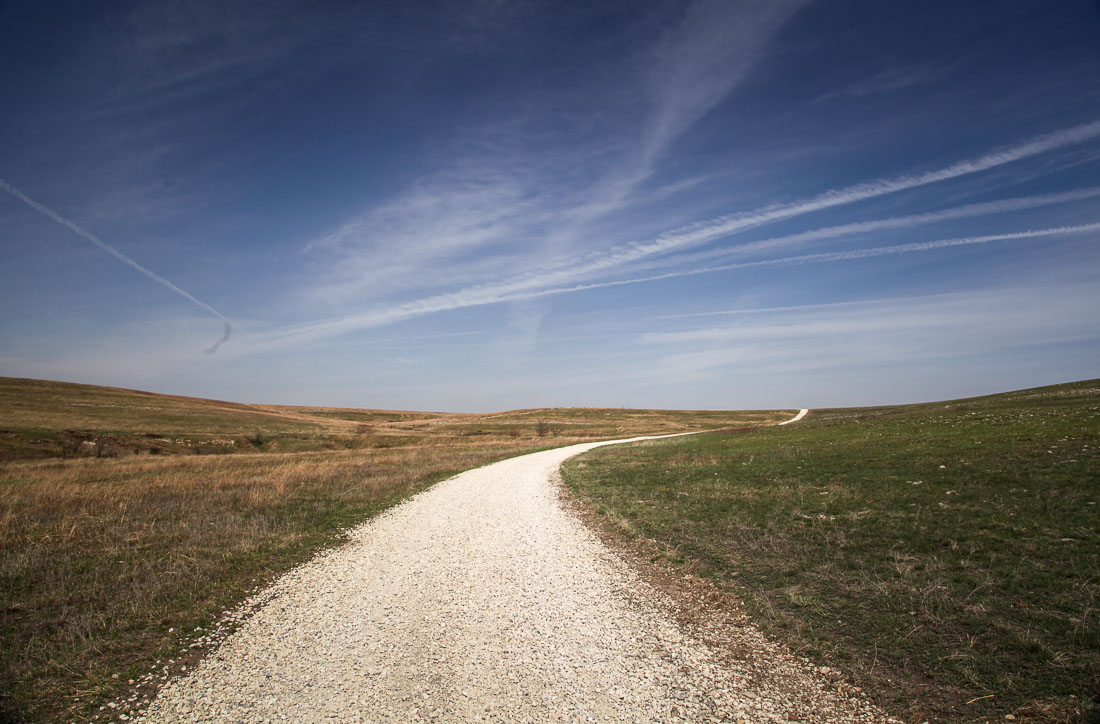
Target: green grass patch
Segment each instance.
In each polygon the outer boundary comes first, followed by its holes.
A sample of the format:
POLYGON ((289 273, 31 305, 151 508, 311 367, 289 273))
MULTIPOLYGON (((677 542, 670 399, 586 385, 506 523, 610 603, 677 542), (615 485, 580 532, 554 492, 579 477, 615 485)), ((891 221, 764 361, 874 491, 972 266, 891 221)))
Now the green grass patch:
POLYGON ((796 425, 731 434, 718 433, 594 451, 565 465, 564 478, 569 488, 628 533, 657 541, 670 553, 741 593, 766 629, 798 651, 846 671, 890 709, 911 720, 983 721, 1008 714, 1039 721, 1062 721, 1089 708, 1100 678, 1100 457, 1100 380, 972 399, 914 406, 816 411, 796 425))

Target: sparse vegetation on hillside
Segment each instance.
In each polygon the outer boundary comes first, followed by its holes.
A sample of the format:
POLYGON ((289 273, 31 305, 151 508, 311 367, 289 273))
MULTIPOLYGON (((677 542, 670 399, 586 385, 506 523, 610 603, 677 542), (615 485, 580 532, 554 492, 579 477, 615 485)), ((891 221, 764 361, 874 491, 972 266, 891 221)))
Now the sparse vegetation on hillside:
POLYGON ((818 661, 842 669, 907 721, 986 721, 1010 715, 1018 720, 1061 722, 1075 716, 1097 717, 1095 697, 1100 688, 1100 380, 979 398, 913 406, 814 411, 798 425, 692 437, 598 450, 567 463, 564 474, 568 486, 620 532, 654 541, 668 556, 739 592, 767 630, 818 661))
POLYGON ((0 378, 0 519, 0 719, 69 720, 91 718, 106 699, 131 696, 129 681, 178 657, 186 646, 256 587, 342 538, 342 530, 461 470, 552 444, 783 419, 789 412, 702 412, 569 409, 474 415, 245 405, 62 383, 0 378), (555 426, 555 438, 538 437, 534 420, 543 418, 555 426))
POLYGON ((130 455, 192 455, 370 449, 428 445, 452 446, 456 437, 476 437, 514 440, 530 438, 540 419, 547 430, 564 440, 602 439, 648 433, 720 428, 735 424, 764 423, 780 419, 783 413, 766 411, 704 411, 567 408, 524 410, 487 414, 471 414, 245 404, 156 394, 131 390, 37 380, 0 378, 0 461, 70 457, 118 457, 130 455))

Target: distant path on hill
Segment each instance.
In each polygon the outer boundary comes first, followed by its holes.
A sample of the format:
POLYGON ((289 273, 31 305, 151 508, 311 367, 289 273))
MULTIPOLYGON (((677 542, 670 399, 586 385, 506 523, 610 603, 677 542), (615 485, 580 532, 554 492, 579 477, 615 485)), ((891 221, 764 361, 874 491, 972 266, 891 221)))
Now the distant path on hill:
POLYGON ((683 605, 652 586, 570 512, 559 496, 557 470, 565 459, 603 445, 651 438, 581 444, 522 456, 464 473, 437 485, 351 532, 351 542, 287 574, 259 597, 259 610, 186 677, 169 682, 144 716, 150 721, 364 721, 531 722, 554 721, 648 722, 709 721, 884 721, 885 717, 827 671, 819 671, 767 641, 738 614, 720 630, 685 622, 683 605))
POLYGON ((801 409, 797 415, 788 420, 778 423, 776 423, 780 426, 790 424, 802 420, 808 413, 810 409, 801 409))

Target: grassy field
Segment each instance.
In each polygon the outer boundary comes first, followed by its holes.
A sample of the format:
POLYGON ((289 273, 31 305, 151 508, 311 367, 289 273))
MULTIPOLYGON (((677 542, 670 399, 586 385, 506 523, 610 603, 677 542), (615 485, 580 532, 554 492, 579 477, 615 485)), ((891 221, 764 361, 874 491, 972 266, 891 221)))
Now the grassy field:
POLYGON ((0 462, 65 457, 124 457, 132 455, 166 455, 298 452, 454 445, 454 438, 478 437, 501 440, 547 438, 542 444, 561 444, 569 440, 603 439, 649 433, 721 428, 739 424, 761 423, 783 418, 784 411, 702 411, 571 408, 524 410, 486 414, 472 414, 246 404, 165 395, 131 390, 25 379, 0 378, 0 462))
POLYGON ((566 463, 565 483, 619 532, 655 541, 665 557, 700 571, 739 593, 767 631, 801 653, 842 670, 905 721, 1042 721, 1099 720, 1095 699, 1100 686, 1100 380, 971 399, 910 406, 814 411, 800 424, 729 434, 718 433, 597 450, 566 463))
POLYGON ((105 700, 133 696, 131 681, 175 658, 177 671, 181 653, 251 591, 322 549, 342 541, 342 530, 461 470, 531 450, 593 439, 736 426, 785 419, 791 412, 700 412, 596 409, 528 410, 478 415, 237 404, 73 384, 0 378, 0 719, 50 721, 90 719, 105 700))

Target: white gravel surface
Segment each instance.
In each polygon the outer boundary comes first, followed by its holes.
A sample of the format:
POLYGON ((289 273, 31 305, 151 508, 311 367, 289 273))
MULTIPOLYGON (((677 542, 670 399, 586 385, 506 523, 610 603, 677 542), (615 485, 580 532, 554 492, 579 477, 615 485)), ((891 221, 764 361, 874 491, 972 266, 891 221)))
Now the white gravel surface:
POLYGON ((188 675, 169 682, 143 716, 150 721, 396 721, 580 721, 653 722, 682 721, 885 721, 885 717, 827 671, 818 670, 773 645, 747 624, 706 632, 676 623, 676 602, 649 585, 562 505, 557 486, 557 468, 569 457, 607 443, 590 443, 526 455, 470 471, 441 483, 352 531, 350 542, 285 575, 259 597, 257 612, 188 675))
POLYGON ((795 416, 785 421, 777 423, 780 426, 791 424, 797 422, 801 420, 808 414, 809 410, 807 409, 801 409, 795 416))

